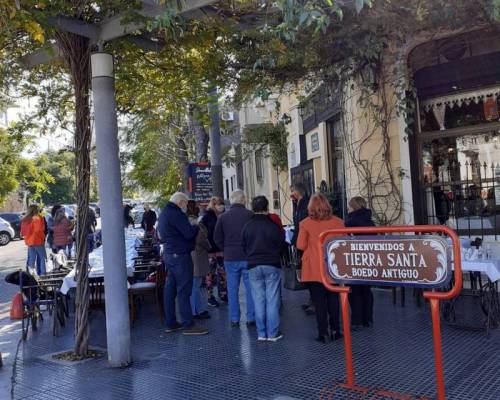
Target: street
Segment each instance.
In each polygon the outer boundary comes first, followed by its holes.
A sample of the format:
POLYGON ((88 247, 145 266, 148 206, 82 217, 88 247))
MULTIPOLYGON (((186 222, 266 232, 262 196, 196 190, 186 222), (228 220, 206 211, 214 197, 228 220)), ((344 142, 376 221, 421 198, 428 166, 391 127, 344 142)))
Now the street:
POLYGON ((12 369, 17 347, 21 336, 21 326, 20 321, 10 321, 10 307, 12 298, 18 289, 18 287, 5 282, 5 276, 9 273, 24 266, 26 259, 26 246, 22 240, 15 240, 4 246, 0 247, 0 351, 2 354, 3 366, 0 370, 0 399, 5 399, 10 397, 12 369))

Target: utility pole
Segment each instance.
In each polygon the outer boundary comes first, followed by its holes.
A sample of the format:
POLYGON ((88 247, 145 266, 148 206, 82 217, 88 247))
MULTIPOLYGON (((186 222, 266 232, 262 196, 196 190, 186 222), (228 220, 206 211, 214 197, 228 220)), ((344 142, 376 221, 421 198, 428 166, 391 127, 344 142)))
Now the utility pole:
POLYGON ((113 63, 113 58, 111 54, 99 52, 91 55, 92 74, 92 89, 94 104, 94 115, 97 161, 99 169, 98 174, 101 214, 103 249, 106 319, 108 361, 112 367, 120 367, 128 365, 131 361, 130 342, 130 329, 126 264, 122 193, 115 94, 113 63))
POLYGON ((213 86, 209 91, 209 97, 208 110, 210 121, 209 134, 210 144, 212 179, 212 195, 224 198, 221 149, 220 128, 218 98, 217 89, 213 86))

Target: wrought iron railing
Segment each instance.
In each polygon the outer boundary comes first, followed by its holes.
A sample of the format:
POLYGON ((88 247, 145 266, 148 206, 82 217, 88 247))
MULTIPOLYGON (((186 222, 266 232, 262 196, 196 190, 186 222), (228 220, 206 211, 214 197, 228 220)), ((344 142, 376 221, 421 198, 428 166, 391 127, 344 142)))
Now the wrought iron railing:
POLYGON ((473 162, 465 161, 464 163, 454 162, 447 166, 429 167, 427 174, 424 167, 424 182, 421 194, 425 219, 424 223, 433 224, 445 224, 457 230, 460 235, 479 236, 494 235, 496 240, 500 232, 500 164, 473 162))

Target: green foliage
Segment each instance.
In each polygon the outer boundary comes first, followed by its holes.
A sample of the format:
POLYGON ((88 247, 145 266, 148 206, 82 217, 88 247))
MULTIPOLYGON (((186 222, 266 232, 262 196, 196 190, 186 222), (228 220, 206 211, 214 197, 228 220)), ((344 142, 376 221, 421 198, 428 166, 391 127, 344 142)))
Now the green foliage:
POLYGON ((175 192, 182 186, 182 172, 174 157, 172 157, 169 149, 172 145, 167 136, 157 131, 153 130, 151 131, 145 131, 140 134, 141 138, 132 153, 131 158, 133 162, 133 168, 129 175, 131 179, 136 185, 143 189, 152 193, 156 193, 158 197, 157 202, 163 204, 175 192))
POLYGON ((285 171, 288 165, 287 146, 287 132, 283 123, 274 124, 268 123, 263 124, 246 126, 243 131, 243 146, 244 152, 249 152, 262 151, 264 155, 270 157, 273 166, 281 171, 285 171))
POLYGON ((48 189, 48 185, 53 183, 53 179, 49 172, 39 168, 32 159, 24 158, 21 154, 26 150, 30 143, 30 138, 0 128, 0 205, 3 203, 8 195, 16 190, 27 191, 30 201, 41 201, 43 195, 48 189))
POLYGON ((41 199, 44 204, 49 205, 74 203, 76 198, 75 193, 76 182, 75 181, 75 174, 74 153, 67 151, 61 151, 59 152, 50 152, 44 153, 35 158, 34 162, 38 171, 43 171, 51 176, 52 180, 47 185, 46 191, 41 194, 41 199))
POLYGON ((19 186, 18 175, 18 167, 20 160, 20 154, 26 146, 26 140, 21 136, 9 134, 6 130, 0 128, 0 205, 4 202, 7 196, 19 186))

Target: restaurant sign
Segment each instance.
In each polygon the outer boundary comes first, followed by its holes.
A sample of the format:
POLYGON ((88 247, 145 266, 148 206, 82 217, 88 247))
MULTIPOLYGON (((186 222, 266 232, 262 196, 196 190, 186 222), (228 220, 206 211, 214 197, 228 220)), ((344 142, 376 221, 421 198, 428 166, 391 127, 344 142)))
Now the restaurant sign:
POLYGON ((445 239, 438 236, 415 235, 415 236, 372 236, 363 236, 333 237, 325 243, 325 250, 328 274, 336 283, 355 284, 366 284, 400 286, 427 287, 435 288, 445 286, 451 277, 447 251, 447 243, 445 239))
POLYGON ((210 165, 207 163, 189 163, 188 174, 189 179, 188 182, 188 188, 192 199, 201 204, 204 205, 208 204, 209 201, 212 196, 212 173, 210 165))

